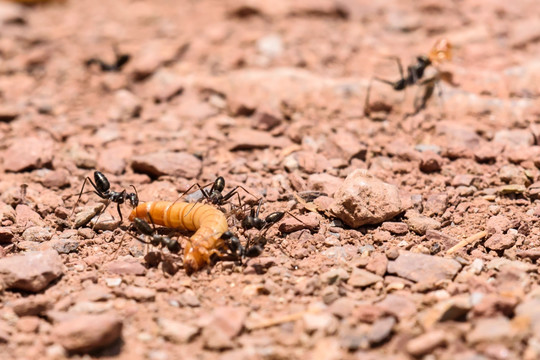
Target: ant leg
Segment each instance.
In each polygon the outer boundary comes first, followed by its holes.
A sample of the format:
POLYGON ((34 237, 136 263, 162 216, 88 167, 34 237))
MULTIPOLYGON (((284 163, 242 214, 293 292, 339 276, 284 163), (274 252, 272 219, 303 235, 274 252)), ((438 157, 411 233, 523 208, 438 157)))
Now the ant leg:
POLYGON ((243 186, 239 185, 235 187, 224 196, 223 199, 224 202, 228 200, 233 196, 234 196, 238 189, 242 189, 243 190, 254 198, 256 198, 256 196, 255 196, 245 188, 243 186))
POLYGON ((98 196, 102 197, 102 194, 98 192, 98 190, 96 186, 92 180, 91 181, 90 177, 86 177, 81 188, 81 190, 80 192, 77 200, 73 207, 72 213, 70 214, 70 218, 71 218, 80 199, 82 195, 87 181, 89 181, 95 190, 94 191, 98 196))
MULTIPOLYGON (((206 200, 209 200, 210 198, 210 193, 207 193, 207 191, 203 189, 209 185, 202 186, 201 188, 201 185, 197 183, 196 183, 190 187, 197 186, 203 195, 206 200)), ((185 217, 192 211, 196 204, 200 202, 201 200, 202 199, 198 199, 188 211, 184 216, 185 217)))
POLYGON ((414 115, 418 113, 426 107, 428 100, 433 96, 436 81, 436 77, 431 77, 419 83, 419 87, 418 88, 416 97, 415 95, 414 108, 414 115), (418 92, 424 87, 424 91, 421 97, 418 96, 418 92))

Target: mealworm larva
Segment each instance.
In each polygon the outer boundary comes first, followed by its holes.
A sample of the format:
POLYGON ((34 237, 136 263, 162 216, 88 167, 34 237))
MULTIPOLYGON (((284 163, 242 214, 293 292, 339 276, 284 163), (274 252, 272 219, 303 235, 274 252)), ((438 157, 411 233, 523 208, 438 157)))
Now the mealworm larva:
POLYGON ((134 208, 129 217, 130 222, 137 218, 153 222, 158 225, 185 230, 196 231, 187 242, 184 249, 184 266, 186 273, 190 274, 203 268, 210 263, 210 257, 214 254, 220 254, 220 250, 224 245, 224 240, 221 238, 222 234, 228 230, 227 220, 224 213, 209 204, 162 201, 141 203, 135 208, 134 208))

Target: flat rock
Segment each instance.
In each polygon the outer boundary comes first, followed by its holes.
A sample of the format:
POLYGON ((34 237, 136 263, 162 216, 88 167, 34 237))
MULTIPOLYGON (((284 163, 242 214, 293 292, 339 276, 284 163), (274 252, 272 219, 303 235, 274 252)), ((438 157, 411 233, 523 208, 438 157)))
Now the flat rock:
POLYGON ((290 141, 283 137, 273 137, 270 133, 263 131, 255 130, 247 128, 240 128, 229 133, 228 138, 230 143, 229 148, 231 150, 241 150, 258 149, 271 147, 276 148, 282 148, 289 145, 290 141))
POLYGON ((109 114, 109 119, 115 121, 127 121, 132 118, 139 116, 142 109, 142 103, 140 99, 130 91, 123 89, 117 91, 114 95, 114 101, 110 109, 109 114))
POLYGON ((388 268, 388 272, 415 282, 436 282, 440 280, 452 280, 461 268, 461 266, 456 260, 441 257, 403 251, 396 260, 389 262, 388 268))
POLYGON ((517 147, 530 146, 534 145, 534 141, 535 141, 533 133, 529 130, 516 129, 512 130, 501 130, 496 133, 493 139, 493 143, 498 143, 510 147, 517 147))
POLYGON ((411 340, 407 343, 406 348, 407 352, 411 355, 417 357, 432 353, 437 347, 444 346, 447 341, 447 335, 445 331, 441 330, 432 330, 434 331, 427 332, 411 340))
POLYGON ((373 346, 377 345, 383 342, 388 339, 391 334, 394 327, 396 323, 396 319, 392 315, 387 317, 381 318, 374 322, 371 329, 367 335, 369 343, 373 346))
POLYGON ((116 315, 110 314, 102 314, 98 315, 80 315, 54 325, 52 332, 53 340, 61 345, 67 350, 73 352, 88 352, 105 347, 112 344, 121 337, 122 329, 122 321, 116 315))
POLYGON ((379 308, 383 310, 383 313, 391 314, 401 319, 405 318, 409 318, 417 313, 417 309, 414 301, 409 298, 409 296, 394 294, 389 294, 381 301, 375 304, 379 308))
POLYGON ((387 231, 395 235, 403 235, 407 234, 409 230, 407 224, 400 222, 384 222, 381 226, 381 230, 387 231))
POLYGON ((38 251, 25 253, 24 255, 18 255, 0 259, 0 282, 3 288, 8 288, 32 292, 39 292, 45 288, 54 280, 60 277, 63 273, 63 261, 57 252, 52 249, 47 251, 38 251))
POLYGON ((18 227, 23 229, 28 227, 35 226, 44 227, 45 223, 39 214, 33 210, 30 206, 23 204, 18 204, 15 210, 16 214, 16 222, 18 227))
POLYGON ((370 175, 365 170, 357 170, 349 174, 340 188, 334 196, 336 200, 330 209, 331 212, 349 226, 355 228, 367 224, 378 224, 390 219, 402 212, 402 206, 398 190, 396 186, 382 182, 382 181, 370 175))
POLYGON ((148 288, 144 287, 133 286, 129 286, 124 289, 123 293, 127 298, 136 300, 137 301, 141 302, 148 301, 152 301, 154 300, 156 295, 156 291, 153 289, 148 288))
POLYGON ((181 344, 187 343, 193 340, 198 334, 200 329, 198 327, 186 324, 182 322, 177 321, 164 318, 158 318, 158 324, 160 328, 160 334, 166 339, 174 343, 181 344))
POLYGON ((138 261, 140 260, 130 257, 126 257, 124 258, 109 262, 104 265, 104 270, 110 273, 120 275, 144 275, 146 272, 146 268, 138 261))
POLYGON ((495 233, 491 237, 484 242, 484 246, 489 249, 497 251, 508 249, 512 247, 516 242, 516 236, 513 234, 505 234, 495 233))
POLYGON ((423 312, 420 317, 420 322, 424 328, 429 329, 438 322, 451 321, 457 321, 464 318, 472 308, 472 304, 469 295, 458 295, 440 302, 423 312))
POLYGON ((42 314, 53 306, 52 301, 43 295, 36 295, 22 298, 15 300, 9 304, 17 316, 21 317, 24 316, 29 316, 44 315, 42 314))
POLYGON ((299 219, 286 215, 286 218, 281 222, 279 226, 279 230, 283 233, 289 233, 305 229, 313 230, 319 227, 320 220, 318 215, 314 213, 309 213, 305 215, 295 216, 299 219))
POLYGON ((243 328, 248 312, 245 308, 233 307, 218 307, 213 312, 211 316, 211 321, 204 328, 202 334, 204 345, 207 348, 215 350, 221 350, 233 348, 233 338, 237 336, 243 328))
POLYGON ((467 334, 466 339, 469 344, 475 344, 485 342, 494 342, 508 340, 512 338, 515 334, 515 332, 510 321, 504 317, 497 317, 495 318, 489 318, 479 319, 476 323, 473 330, 467 334))
POLYGON ((459 240, 451 236, 439 231, 435 230, 427 230, 425 234, 427 242, 428 241, 429 241, 438 243, 441 247, 441 249, 445 251, 449 249, 459 242, 459 240))
POLYGON ((317 173, 309 175, 307 182, 308 189, 314 191, 319 191, 326 194, 330 197, 334 196, 335 192, 337 192, 343 181, 343 180, 335 176, 329 174, 323 173, 317 173))
POLYGON ((361 287, 366 287, 383 280, 382 277, 371 272, 361 269, 355 268, 352 272, 348 281, 348 284, 354 287, 363 288, 361 287))
POLYGON ((5 170, 9 172, 19 172, 27 170, 38 169, 50 165, 53 158, 54 144, 52 140, 47 138, 31 137, 27 137, 18 139, 4 151, 3 157, 5 170))
POLYGON ((202 169, 202 163, 200 159, 190 154, 182 152, 178 153, 172 152, 164 152, 162 153, 153 153, 134 157, 131 165, 134 171, 144 173, 154 177, 158 177, 164 175, 169 175, 175 177, 181 177, 191 179, 198 177, 202 169))

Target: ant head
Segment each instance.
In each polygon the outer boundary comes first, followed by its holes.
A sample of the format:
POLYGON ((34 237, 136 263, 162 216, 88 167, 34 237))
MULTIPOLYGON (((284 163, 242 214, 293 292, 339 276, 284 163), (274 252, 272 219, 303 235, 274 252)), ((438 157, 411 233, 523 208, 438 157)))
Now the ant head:
POLYGON ((228 240, 235 236, 234 235, 231 231, 228 230, 222 234, 221 237, 222 239, 227 240, 228 240))
POLYGON ((128 199, 133 208, 137 207, 139 203, 138 193, 137 190, 134 185, 129 185, 134 189, 134 193, 129 193, 127 196, 128 199))
POLYGON ((421 55, 423 56, 418 56, 417 59, 418 63, 420 63, 426 66, 430 65, 431 63, 431 61, 429 57, 425 56, 421 55))
POLYGON ((98 171, 94 171, 94 178, 96 187, 98 191, 103 193, 108 191, 110 188, 110 184, 106 176, 102 173, 98 171))

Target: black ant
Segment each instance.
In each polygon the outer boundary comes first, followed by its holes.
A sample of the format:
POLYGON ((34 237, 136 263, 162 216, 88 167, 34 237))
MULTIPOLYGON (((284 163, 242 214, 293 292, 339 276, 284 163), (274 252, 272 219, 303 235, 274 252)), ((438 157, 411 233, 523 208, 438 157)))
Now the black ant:
MULTIPOLYGON (((400 79, 396 81, 391 81, 377 77, 371 79, 390 85, 396 91, 403 91, 407 88, 416 84, 423 86, 426 85, 426 89, 420 100, 416 98, 414 104, 415 111, 414 114, 425 108, 427 102, 432 95, 437 81, 441 79, 446 81, 451 82, 451 74, 445 72, 441 72, 429 78, 422 80, 424 76, 426 68, 431 65, 435 65, 442 61, 451 59, 451 45, 446 39, 442 39, 435 44, 428 56, 423 55, 415 57, 417 62, 407 67, 407 76, 405 77, 401 60, 397 57, 390 57, 396 60, 400 75, 400 79)), ((368 87, 364 107, 364 113, 367 117, 371 117, 371 110, 373 106, 369 102, 371 86, 371 81, 368 87)), ((383 108, 383 104, 376 104, 383 108)))
POLYGON ((106 176, 102 173, 98 171, 94 171, 94 179, 95 183, 88 177, 85 178, 78 198, 73 209, 72 214, 82 195, 87 181, 93 186, 95 194, 99 196, 99 197, 108 201, 107 205, 101 212, 102 214, 111 202, 118 204, 117 205, 117 209, 121 222, 124 220, 119 206, 128 200, 133 208, 137 207, 139 200, 136 188, 132 185, 135 192, 133 193, 128 193, 125 189, 120 192, 110 190, 110 184, 106 176))
POLYGON ((199 187, 200 191, 208 202, 214 205, 221 206, 235 195, 237 195, 240 205, 241 203, 240 196, 238 193, 238 189, 241 189, 245 191, 249 194, 253 196, 249 191, 240 185, 236 186, 225 195, 223 193, 225 186, 225 180, 222 176, 218 176, 212 185, 210 191, 203 189, 209 185, 201 187, 198 183, 194 185, 199 187))
MULTIPOLYGON (((262 246, 258 243, 252 246, 245 248, 241 243, 238 237, 230 231, 226 231, 226 232, 222 234, 221 238, 227 241, 227 245, 233 256, 230 260, 240 260, 246 257, 251 258, 259 256, 263 252, 264 248, 264 243, 262 246)), ((221 260, 228 260, 228 257, 222 257, 221 260)))
MULTIPOLYGON (((140 239, 131 234, 129 234, 139 241, 156 247, 160 245, 163 248, 167 248, 171 254, 179 254, 181 247, 178 241, 167 236, 163 236, 156 233, 155 225, 151 217, 149 215, 152 226, 142 219, 138 218, 133 219, 133 226, 143 235, 151 238, 148 242, 140 239)), ((163 260, 163 271, 173 276, 178 271, 178 267, 172 259, 163 258, 163 256, 160 252, 151 251, 146 254, 144 258, 146 263, 151 267, 157 267, 163 260)))

